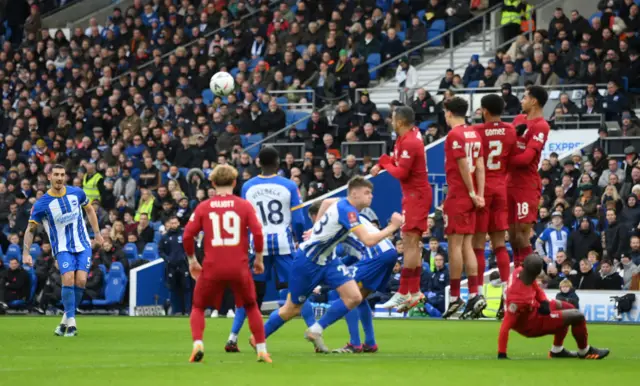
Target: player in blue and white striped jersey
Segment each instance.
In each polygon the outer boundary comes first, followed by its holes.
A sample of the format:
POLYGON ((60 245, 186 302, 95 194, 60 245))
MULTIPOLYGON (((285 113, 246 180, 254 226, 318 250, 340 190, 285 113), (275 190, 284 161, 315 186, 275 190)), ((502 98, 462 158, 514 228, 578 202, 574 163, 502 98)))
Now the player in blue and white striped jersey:
POLYGON ((371 233, 362 225, 358 217, 358 211, 371 205, 373 185, 367 180, 358 176, 348 181, 347 198, 325 200, 321 205, 315 225, 309 232, 309 239, 300 245, 300 250, 295 253, 289 286, 290 292, 285 305, 271 314, 265 326, 266 336, 270 335, 281 327, 286 322, 299 314, 302 306, 317 285, 324 284, 337 290, 341 298, 334 302, 321 319, 306 330, 305 338, 314 344, 317 352, 329 352, 322 338, 323 330, 343 317, 352 309, 358 306, 362 300, 360 292, 348 269, 335 254, 336 246, 342 242, 352 233, 366 246, 372 247, 395 232, 402 224, 403 218, 399 213, 394 213, 390 223, 384 230, 371 233))
MULTIPOLYGON (((293 260, 293 253, 297 250, 296 243, 301 242, 304 228, 304 218, 300 210, 301 200, 297 186, 294 182, 276 174, 279 166, 279 154, 275 148, 267 146, 262 149, 258 156, 262 174, 252 178, 245 182, 242 188, 241 197, 249 201, 255 209, 258 218, 262 226, 264 237, 264 273, 259 275, 254 274, 254 279, 258 306, 261 307, 266 290, 266 282, 274 277, 277 290, 288 288, 289 277, 293 260)), ((225 352, 238 352, 237 337, 246 317, 244 308, 237 308, 229 338, 225 346, 225 352)), ((315 322, 311 305, 307 302, 302 310, 302 315, 309 324, 315 322)))
POLYGON ((72 186, 65 186, 66 176, 65 168, 61 165, 54 165, 51 170, 49 176, 51 187, 33 206, 29 221, 29 225, 24 237, 23 263, 29 265, 34 264, 29 253, 38 224, 43 224, 52 246, 53 255, 57 260, 62 278, 62 301, 64 309, 64 314, 61 322, 54 332, 58 336, 73 336, 77 335, 75 312, 81 301, 91 264, 92 252, 91 243, 82 212, 83 206, 93 231, 96 243, 103 244, 95 211, 83 190, 72 186))

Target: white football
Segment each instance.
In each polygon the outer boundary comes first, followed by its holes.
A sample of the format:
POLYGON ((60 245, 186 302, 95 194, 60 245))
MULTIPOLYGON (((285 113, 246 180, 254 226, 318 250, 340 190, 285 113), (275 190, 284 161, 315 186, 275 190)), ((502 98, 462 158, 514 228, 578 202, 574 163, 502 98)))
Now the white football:
POLYGON ((235 91, 235 84, 233 76, 227 72, 220 71, 216 73, 211 77, 210 84, 210 88, 215 95, 222 96, 227 96, 235 91))

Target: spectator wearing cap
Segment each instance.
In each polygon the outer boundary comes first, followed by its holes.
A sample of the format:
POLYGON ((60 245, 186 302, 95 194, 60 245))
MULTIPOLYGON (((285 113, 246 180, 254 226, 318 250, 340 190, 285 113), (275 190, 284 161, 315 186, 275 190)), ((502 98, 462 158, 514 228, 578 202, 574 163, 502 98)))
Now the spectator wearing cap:
POLYGON ((408 104, 412 103, 414 94, 416 89, 419 85, 419 78, 415 67, 410 64, 409 58, 405 56, 406 57, 401 58, 400 63, 396 70, 395 80, 396 80, 398 88, 401 88, 403 90, 403 94, 406 98, 400 98, 408 104))
POLYGON ((362 61, 360 55, 356 52, 351 55, 349 63, 346 66, 345 73, 347 84, 349 88, 349 94, 351 102, 355 102, 355 90, 358 88, 366 88, 369 84, 370 80, 368 67, 367 64, 362 61))
POLYGON ((623 164, 623 168, 625 173, 625 177, 624 182, 628 182, 631 181, 631 174, 632 170, 638 162, 638 156, 635 146, 631 145, 624 148, 625 160, 623 164))
POLYGON ((640 136, 640 125, 638 125, 637 119, 634 119, 629 111, 622 112, 622 126, 621 124, 622 135, 628 137, 636 137, 640 136))
POLYGON ((558 251, 563 251, 567 249, 567 242, 569 234, 569 230, 563 226, 563 214, 560 212, 553 212, 550 226, 546 229, 545 229, 537 240, 535 246, 537 253, 543 257, 546 263, 550 263, 555 257, 558 251))
POLYGON ((502 92, 502 97, 505 103, 505 115, 516 115, 520 113, 521 107, 519 99, 512 93, 512 89, 511 84, 507 83, 500 86, 496 83, 496 87, 500 87, 502 92))
POLYGON ((462 79, 465 87, 468 87, 471 82, 478 82, 483 80, 485 69, 479 62, 479 55, 475 54, 471 56, 469 64, 466 69, 464 75, 462 79))
POLYGON ((515 71, 515 67, 514 63, 509 61, 505 63, 504 68, 504 72, 498 76, 498 78, 496 81, 495 87, 501 87, 506 84, 515 85, 519 84, 519 78, 520 78, 519 74, 515 71))
POLYGON ((579 185, 580 196, 576 201, 576 205, 580 205, 583 207, 585 215, 591 218, 595 218, 598 213, 598 208, 599 202, 598 198, 594 192, 594 187, 591 182, 586 182, 579 185))

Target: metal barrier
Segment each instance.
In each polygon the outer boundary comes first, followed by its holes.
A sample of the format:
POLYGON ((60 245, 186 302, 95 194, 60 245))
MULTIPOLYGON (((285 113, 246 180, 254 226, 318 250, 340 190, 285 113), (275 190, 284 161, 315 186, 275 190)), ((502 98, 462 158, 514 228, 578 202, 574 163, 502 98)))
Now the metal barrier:
POLYGON ((633 146, 636 150, 636 153, 640 148, 640 137, 608 137, 599 139, 600 146, 608 156, 621 158, 625 157, 624 149, 629 146, 633 146))
POLYGON ((343 142, 341 145, 341 153, 343 156, 348 154, 355 156, 357 161, 362 161, 365 156, 370 156, 374 160, 378 160, 382 155, 387 153, 387 143, 384 141, 365 141, 363 142, 343 142))
POLYGON ((298 90, 274 90, 266 92, 270 95, 279 99, 278 105, 284 108, 307 109, 312 109, 315 107, 316 99, 316 94, 315 90, 311 89, 302 89, 298 90), (289 103, 289 95, 291 94, 302 94, 301 98, 304 98, 308 101, 304 102, 299 102, 289 103), (285 98, 288 100, 286 102, 282 103, 280 98, 285 98))
POLYGON ((301 162, 304 160, 304 156, 306 149, 305 143, 302 142, 298 143, 271 143, 267 144, 262 142, 262 147, 267 146, 274 147, 279 153, 281 160, 284 160, 287 153, 292 153, 296 162, 301 162))
MULTIPOLYGON (((566 130, 589 129, 599 129, 605 125, 604 114, 575 114, 573 115, 568 115, 556 116, 552 122, 554 125, 555 129, 566 130)), ((503 122, 511 122, 515 119, 515 115, 505 115, 500 117, 503 122)), ((472 123, 482 123, 482 118, 476 115, 472 116, 472 123)))

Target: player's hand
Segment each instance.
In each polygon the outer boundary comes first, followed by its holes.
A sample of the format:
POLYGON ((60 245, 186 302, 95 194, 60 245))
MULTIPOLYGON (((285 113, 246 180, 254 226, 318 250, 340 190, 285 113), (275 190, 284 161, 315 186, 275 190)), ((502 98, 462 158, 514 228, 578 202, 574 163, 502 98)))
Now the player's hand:
POLYGON ((393 158, 387 154, 383 154, 379 159, 378 163, 379 163, 380 166, 384 168, 385 166, 390 164, 393 162, 393 158))
POLYGON ((381 167, 378 165, 374 165, 370 170, 370 174, 375 177, 377 175, 378 175, 381 170, 381 167))
POLYGON ((484 207, 485 206, 485 202, 484 197, 477 195, 475 195, 472 199, 474 206, 479 209, 484 207))
POLYGON ((28 266, 33 266, 33 261, 32 257, 29 253, 29 251, 25 251, 23 254, 22 259, 22 263, 28 266))
POLYGON ((98 246, 102 246, 104 242, 104 240, 101 234, 99 233, 97 233, 94 238, 94 243, 98 245, 98 246))
POLYGON ((303 233, 303 240, 305 241, 309 240, 312 234, 313 230, 314 229, 309 229, 303 233))
POLYGON ((260 274, 264 273, 264 264, 262 260, 263 259, 255 259, 253 265, 253 270, 255 274, 260 274))
POLYGON ((515 127, 518 136, 522 136, 527 129, 527 125, 525 124, 520 124, 515 127))
POLYGON ((538 309, 538 313, 541 315, 550 315, 551 310, 550 309, 550 305, 549 301, 544 301, 542 302, 541 302, 539 307, 538 309))
POLYGON ((399 213, 395 212, 392 215, 390 220, 391 224, 397 228, 399 228, 403 225, 404 221, 404 216, 399 213))
POLYGON ((510 359, 508 358, 506 353, 498 353, 497 359, 510 359))
POLYGON ((194 258, 189 261, 189 270, 191 277, 195 280, 197 280, 200 275, 202 271, 202 268, 199 262, 194 258))

